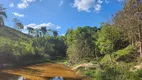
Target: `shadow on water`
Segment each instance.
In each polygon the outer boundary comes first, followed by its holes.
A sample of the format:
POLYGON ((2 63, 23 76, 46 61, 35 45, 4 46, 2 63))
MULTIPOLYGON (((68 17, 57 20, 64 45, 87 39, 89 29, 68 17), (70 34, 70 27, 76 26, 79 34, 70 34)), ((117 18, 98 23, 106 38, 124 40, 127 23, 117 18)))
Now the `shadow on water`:
POLYGON ((63 77, 57 77, 51 78, 49 77, 45 79, 50 80, 83 80, 80 78, 75 78, 63 77))
POLYGON ((2 72, 0 72, 0 80, 21 80, 19 78, 21 77, 19 75, 15 75, 2 72))

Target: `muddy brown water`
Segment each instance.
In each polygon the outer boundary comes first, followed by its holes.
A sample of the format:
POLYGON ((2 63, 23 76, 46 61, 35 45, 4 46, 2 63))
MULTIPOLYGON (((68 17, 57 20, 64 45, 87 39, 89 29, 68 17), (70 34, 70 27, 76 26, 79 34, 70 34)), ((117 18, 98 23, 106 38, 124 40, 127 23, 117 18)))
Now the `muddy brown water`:
POLYGON ((33 65, 25 67, 14 69, 9 69, 1 70, 0 73, 0 80, 90 80, 88 79, 76 74, 76 72, 72 70, 71 69, 64 66, 65 65, 59 64, 48 63, 46 64, 41 64, 33 65))

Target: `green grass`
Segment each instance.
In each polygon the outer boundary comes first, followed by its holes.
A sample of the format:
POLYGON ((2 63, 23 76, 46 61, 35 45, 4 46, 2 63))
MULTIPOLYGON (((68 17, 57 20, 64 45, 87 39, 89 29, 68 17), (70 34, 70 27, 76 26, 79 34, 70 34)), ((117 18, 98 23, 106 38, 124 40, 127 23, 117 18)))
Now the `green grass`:
POLYGON ((28 35, 21 32, 12 28, 8 27, 4 26, 6 27, 0 27, 0 37, 4 38, 8 38, 13 40, 17 40, 21 38, 23 40, 28 40, 30 37, 28 35))

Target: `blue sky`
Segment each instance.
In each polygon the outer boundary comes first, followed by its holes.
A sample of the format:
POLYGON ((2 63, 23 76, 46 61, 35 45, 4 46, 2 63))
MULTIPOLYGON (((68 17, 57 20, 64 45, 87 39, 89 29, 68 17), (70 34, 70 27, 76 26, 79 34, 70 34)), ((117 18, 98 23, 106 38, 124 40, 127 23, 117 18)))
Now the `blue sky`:
POLYGON ((23 32, 27 32, 26 27, 30 26, 31 27, 35 28, 39 28, 42 26, 47 26, 47 28, 55 29, 58 30, 59 34, 65 34, 66 30, 71 27, 75 28, 77 26, 95 26, 99 27, 101 22, 111 21, 111 15, 115 13, 123 8, 123 3, 122 5, 123 0, 0 0, 0 4, 3 4, 6 9, 6 12, 9 18, 5 19, 5 24, 11 27, 13 27, 13 21, 12 23, 13 18, 17 18, 24 24, 25 28, 23 31, 23 32))

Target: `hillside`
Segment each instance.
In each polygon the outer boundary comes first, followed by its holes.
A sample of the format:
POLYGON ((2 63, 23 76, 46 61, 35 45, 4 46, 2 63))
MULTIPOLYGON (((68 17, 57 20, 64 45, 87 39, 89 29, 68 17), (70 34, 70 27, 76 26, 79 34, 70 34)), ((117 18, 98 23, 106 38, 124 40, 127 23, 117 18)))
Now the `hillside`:
POLYGON ((20 38, 23 40, 28 40, 28 38, 30 38, 28 35, 16 30, 12 28, 8 27, 4 26, 6 27, 0 27, 0 37, 3 38, 9 38, 13 40, 18 40, 20 38))
POLYGON ((28 35, 21 32, 17 30, 13 29, 9 27, 5 27, 7 26, 4 27, 0 27, 0 45, 1 43, 0 48, 0 64, 7 63, 11 63, 11 62, 15 63, 17 57, 22 56, 20 55, 31 54, 33 53, 29 51, 28 52, 30 40, 31 39, 29 35, 28 37, 28 35))

